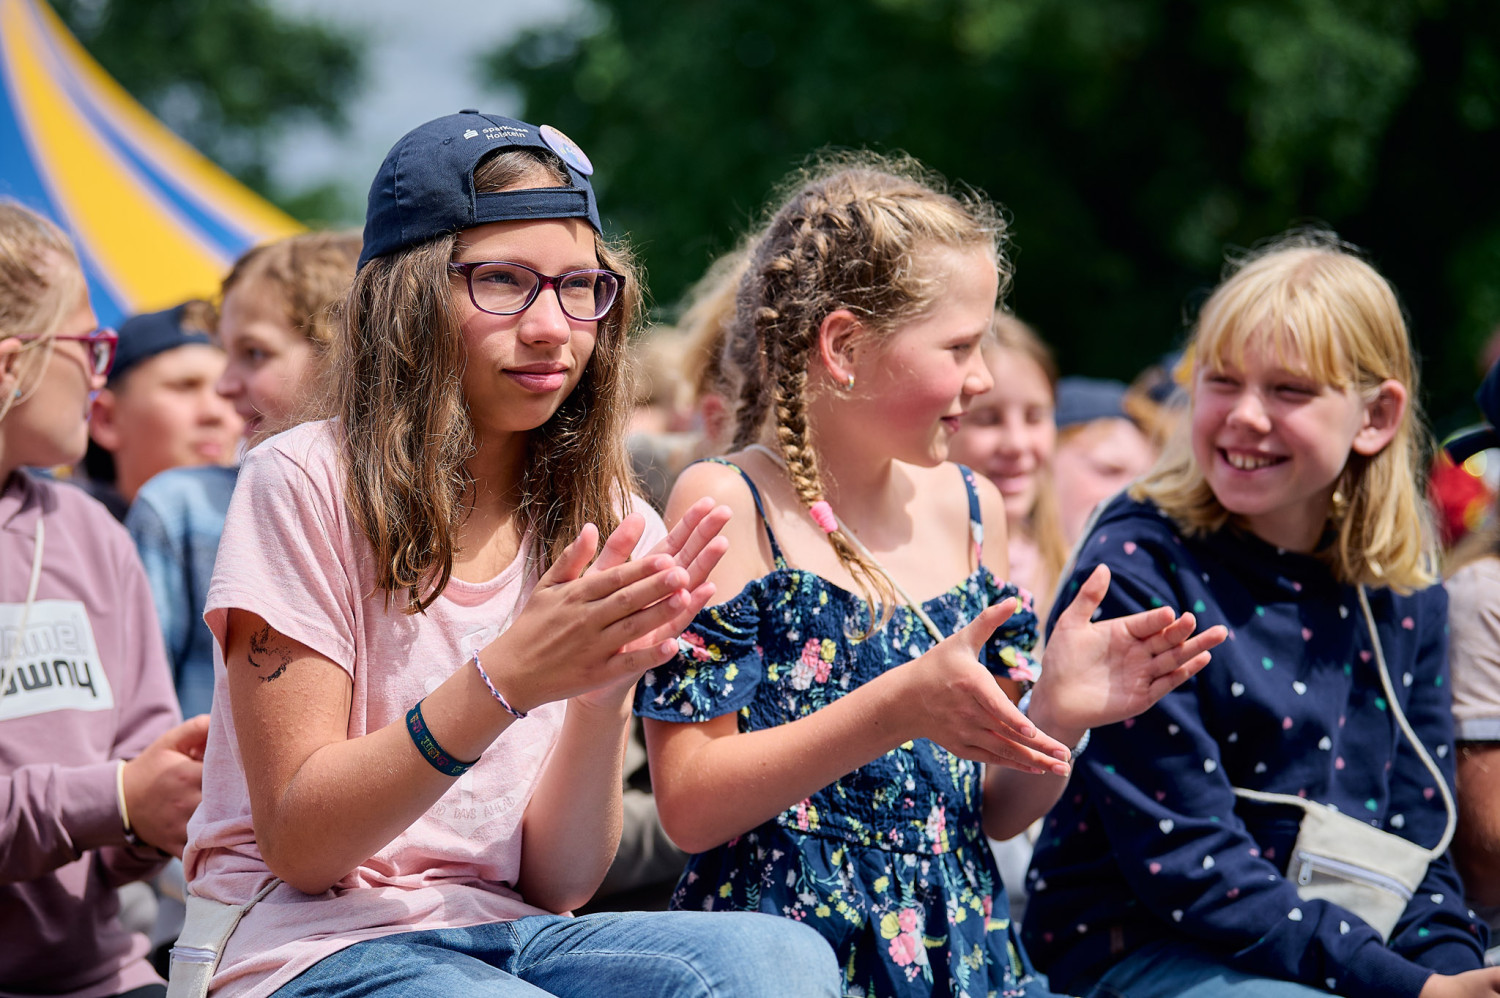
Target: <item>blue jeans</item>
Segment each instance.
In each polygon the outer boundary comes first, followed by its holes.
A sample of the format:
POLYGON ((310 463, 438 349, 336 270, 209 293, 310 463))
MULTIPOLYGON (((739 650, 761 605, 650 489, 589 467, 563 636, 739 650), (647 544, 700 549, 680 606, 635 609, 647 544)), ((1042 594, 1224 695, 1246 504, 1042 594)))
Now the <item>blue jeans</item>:
POLYGON ((842 978, 830 945, 814 930, 792 920, 758 913, 629 912, 592 914, 580 917, 538 916, 465 928, 402 933, 355 944, 320 961, 276 992, 274 998, 462 996, 466 998, 582 998, 605 994, 671 998, 776 998, 788 995, 837 998, 842 978))
POLYGON ((1290 981, 1252 975, 1232 969, 1215 957, 1189 944, 1174 942, 1157 942, 1144 947, 1112 967, 1089 993, 1088 998, 1313 998, 1328 998, 1328 992, 1290 981))

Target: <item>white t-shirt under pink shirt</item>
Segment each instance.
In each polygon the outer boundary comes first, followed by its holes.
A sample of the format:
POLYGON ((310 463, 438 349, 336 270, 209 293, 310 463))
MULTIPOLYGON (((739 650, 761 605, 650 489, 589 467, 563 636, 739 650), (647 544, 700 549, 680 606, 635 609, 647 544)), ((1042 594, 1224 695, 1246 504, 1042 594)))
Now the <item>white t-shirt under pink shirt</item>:
MULTIPOLYGON (((374 586, 370 547, 346 510, 335 423, 304 424, 257 446, 244 463, 228 514, 204 614, 216 640, 214 703, 205 761, 203 802, 190 822, 185 864, 192 894, 242 905, 272 878, 257 846, 222 656, 228 610, 237 607, 257 614, 279 632, 305 644, 347 671, 353 682, 348 738, 355 738, 403 719, 413 704, 448 678, 471 654, 470 634, 509 625, 533 587, 523 555, 487 583, 451 581, 424 614, 405 614, 374 586)), ((512 887, 519 875, 522 816, 559 733, 566 705, 552 702, 510 726, 420 819, 322 895, 310 896, 282 883, 246 914, 227 945, 212 987, 217 998, 252 998, 268 995, 325 957, 353 943, 395 933, 497 922, 546 912, 526 903, 512 887)), ((637 554, 655 546, 666 533, 661 521, 642 501, 635 504, 649 522, 637 554)), ((382 789, 374 780, 364 791, 378 797, 382 789)))

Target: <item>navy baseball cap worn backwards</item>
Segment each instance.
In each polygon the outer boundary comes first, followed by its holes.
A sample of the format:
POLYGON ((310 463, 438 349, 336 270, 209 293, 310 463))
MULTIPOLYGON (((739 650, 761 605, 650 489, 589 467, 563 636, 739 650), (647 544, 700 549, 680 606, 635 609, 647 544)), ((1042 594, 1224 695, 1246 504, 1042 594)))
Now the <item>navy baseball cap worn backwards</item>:
POLYGON ((558 218, 584 218, 597 231, 602 231, 595 196, 589 178, 594 168, 585 153, 563 133, 550 125, 536 126, 509 118, 468 109, 424 123, 403 136, 386 156, 370 189, 362 250, 357 266, 362 269, 370 260, 439 236, 490 222, 558 218), (569 186, 476 193, 473 177, 476 166, 492 152, 513 148, 534 148, 555 154, 567 170, 569 186))
POLYGON ((187 345, 214 345, 211 337, 204 331, 183 325, 187 302, 166 310, 132 316, 120 325, 115 359, 108 376, 108 385, 117 386, 125 374, 140 364, 164 352, 187 345))

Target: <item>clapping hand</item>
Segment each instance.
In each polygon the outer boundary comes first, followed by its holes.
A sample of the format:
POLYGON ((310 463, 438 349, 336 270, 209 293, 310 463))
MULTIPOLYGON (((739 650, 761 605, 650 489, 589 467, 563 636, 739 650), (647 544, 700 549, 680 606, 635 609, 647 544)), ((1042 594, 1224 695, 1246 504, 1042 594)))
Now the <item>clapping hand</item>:
POLYGON ((967 625, 899 670, 911 685, 900 699, 910 710, 909 728, 917 735, 932 740, 960 757, 993 765, 1007 766, 1034 774, 1046 772, 1068 775, 1068 748, 1042 732, 1010 702, 980 659, 994 631, 1016 610, 1016 601, 1013 597, 989 607, 967 625))
MULTIPOLYGON (((651 558, 671 557, 676 567, 686 571, 686 581, 673 598, 679 601, 670 607, 676 612, 665 623, 620 648, 618 654, 633 656, 637 662, 649 663, 622 680, 598 691, 602 697, 617 693, 620 687, 633 686, 641 671, 667 662, 676 652, 678 635, 714 595, 715 587, 706 580, 728 548, 728 541, 718 535, 731 516, 730 509, 705 497, 692 505, 668 534, 646 557, 651 558)), ((613 569, 629 562, 640 537, 641 530, 624 533, 617 529, 584 575, 613 569)))
POLYGON ((625 517, 599 550, 598 529, 589 523, 544 573, 514 624, 496 640, 505 646, 498 658, 505 663, 503 685, 510 704, 523 711, 542 703, 578 697, 601 706, 613 702, 647 670, 665 662, 676 650, 675 638, 715 591, 706 578, 728 546, 717 535, 729 518, 729 509, 704 501, 694 505, 652 553, 632 559, 645 527, 645 519, 636 513, 625 517))
POLYGON ((1110 580, 1109 568, 1101 563, 1085 581, 1074 600, 1060 614, 1045 649, 1040 678, 1033 693, 1031 715, 1058 732, 1073 732, 1121 721, 1141 713, 1208 664, 1211 649, 1226 639, 1229 631, 1219 624, 1194 635, 1197 622, 1192 613, 1177 614, 1171 607, 1160 607, 1123 617, 1098 621, 1091 620, 1107 593, 1110 580))

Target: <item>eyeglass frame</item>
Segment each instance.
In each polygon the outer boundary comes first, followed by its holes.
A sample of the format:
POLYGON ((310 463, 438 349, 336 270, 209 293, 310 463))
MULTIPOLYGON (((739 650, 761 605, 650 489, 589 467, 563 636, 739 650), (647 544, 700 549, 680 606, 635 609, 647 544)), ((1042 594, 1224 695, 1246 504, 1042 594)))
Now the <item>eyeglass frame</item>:
POLYGON ((118 333, 114 328, 106 326, 98 326, 86 333, 82 334, 55 334, 51 336, 42 336, 18 337, 25 343, 42 343, 50 341, 77 341, 91 345, 103 343, 107 345, 107 354, 101 370, 99 365, 90 358, 89 369, 93 376, 107 377, 114 365, 117 355, 119 339, 118 333))
POLYGON ((470 300, 475 308, 487 314, 507 316, 520 314, 533 305, 544 287, 551 287, 565 316, 577 322, 602 322, 619 301, 626 279, 624 275, 604 268, 585 268, 566 272, 559 275, 546 275, 528 266, 510 261, 472 261, 462 263, 450 262, 449 271, 463 275, 470 300), (529 272, 537 278, 537 282, 524 303, 518 308, 508 311, 499 311, 486 308, 478 303, 473 287, 472 276, 476 268, 493 265, 512 267, 529 272), (572 314, 562 300, 559 282, 566 278, 581 274, 601 274, 611 276, 616 281, 614 294, 608 305, 596 316, 591 318, 582 318, 572 314))

